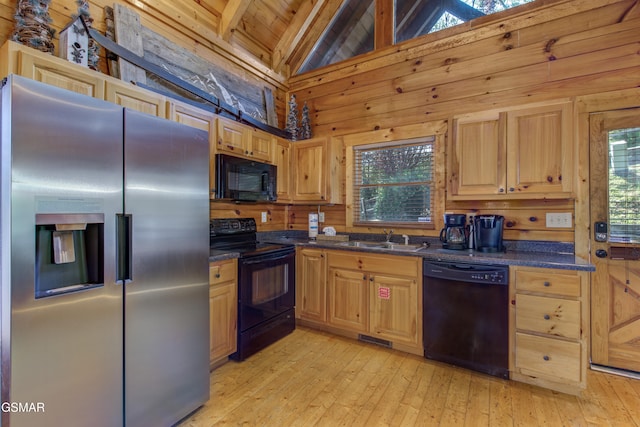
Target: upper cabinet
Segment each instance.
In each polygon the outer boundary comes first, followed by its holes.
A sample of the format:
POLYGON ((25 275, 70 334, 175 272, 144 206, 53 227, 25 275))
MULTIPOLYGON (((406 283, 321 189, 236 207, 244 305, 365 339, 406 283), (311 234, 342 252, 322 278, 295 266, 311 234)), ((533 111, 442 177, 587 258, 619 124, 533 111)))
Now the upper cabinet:
POLYGON ((105 93, 105 82, 103 77, 100 73, 94 72, 67 61, 14 42, 7 42, 2 46, 0 66, 1 78, 13 73, 58 87, 100 99, 104 99, 105 93))
POLYGON ((342 143, 340 139, 334 138, 319 137, 292 143, 292 162, 293 174, 291 194, 294 201, 317 203, 342 203, 342 151, 342 143))
POLYGON ((515 198, 513 199, 568 198, 573 197, 574 164, 573 105, 570 101, 505 111, 470 114, 454 119, 452 126, 452 137, 449 144, 447 169, 448 181, 448 198, 454 200, 515 198))
POLYGON ((168 110, 167 115, 168 119, 196 128, 209 132, 209 147, 210 151, 209 162, 209 178, 210 192, 214 192, 215 186, 215 147, 216 123, 217 115, 210 111, 202 109, 186 103, 174 100, 168 101, 168 110))
POLYGON ((273 163, 276 143, 276 138, 267 133, 226 118, 219 117, 217 127, 216 148, 217 152, 230 154, 235 156, 258 160, 262 162, 273 163))
POLYGON ((167 118, 166 103, 166 97, 155 93, 118 80, 112 81, 106 81, 105 92, 105 99, 109 101, 127 108, 163 118, 167 118))
POLYGON ((291 182, 292 178, 291 173, 291 143, 285 139, 277 138, 276 143, 275 162, 277 169, 276 181, 277 187, 277 202, 282 203, 291 203, 291 182))

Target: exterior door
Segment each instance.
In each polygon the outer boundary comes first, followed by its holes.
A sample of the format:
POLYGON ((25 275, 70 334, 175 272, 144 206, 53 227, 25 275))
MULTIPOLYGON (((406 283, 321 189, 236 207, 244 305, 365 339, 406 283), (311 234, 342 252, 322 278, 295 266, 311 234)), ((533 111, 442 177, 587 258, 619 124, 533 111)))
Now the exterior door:
POLYGON ((591 245, 596 272, 592 276, 592 363, 640 372, 640 348, 637 344, 640 339, 640 109, 628 109, 595 114, 590 118, 590 187, 592 232, 591 245))

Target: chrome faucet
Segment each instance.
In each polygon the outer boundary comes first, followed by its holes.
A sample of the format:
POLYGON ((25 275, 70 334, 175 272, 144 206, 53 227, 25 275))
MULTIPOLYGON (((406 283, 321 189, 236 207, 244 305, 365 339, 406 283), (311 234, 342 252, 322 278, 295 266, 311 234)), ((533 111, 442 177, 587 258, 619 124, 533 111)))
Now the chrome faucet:
POLYGON ((383 233, 384 233, 386 237, 385 242, 390 242, 390 239, 393 233, 393 231, 391 228, 387 234, 387 229, 383 229, 383 233))

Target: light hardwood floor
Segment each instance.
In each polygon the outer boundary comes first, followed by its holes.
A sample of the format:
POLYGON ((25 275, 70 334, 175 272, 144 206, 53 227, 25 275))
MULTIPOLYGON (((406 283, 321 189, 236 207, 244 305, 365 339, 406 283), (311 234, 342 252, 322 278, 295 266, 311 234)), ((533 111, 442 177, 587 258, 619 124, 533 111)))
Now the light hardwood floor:
POLYGON ((211 373, 211 398, 204 406, 180 424, 181 427, 203 427, 227 425, 268 426, 499 426, 640 426, 640 381, 589 370, 587 389, 580 398, 512 381, 507 381, 429 360, 417 356, 356 341, 299 326, 294 333, 242 362, 228 362, 211 373))

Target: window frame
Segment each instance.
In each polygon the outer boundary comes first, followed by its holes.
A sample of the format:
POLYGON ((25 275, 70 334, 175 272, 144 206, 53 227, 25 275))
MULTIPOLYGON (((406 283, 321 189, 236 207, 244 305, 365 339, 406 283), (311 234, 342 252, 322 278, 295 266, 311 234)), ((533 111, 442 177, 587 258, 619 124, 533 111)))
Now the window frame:
POLYGON ((438 230, 443 227, 443 215, 445 203, 445 190, 443 185, 445 177, 445 156, 444 151, 447 128, 447 121, 443 120, 416 125, 412 125, 345 136, 343 141, 345 148, 345 176, 346 224, 348 232, 371 232, 378 229, 393 227, 402 228, 404 232, 426 235, 425 231, 438 230), (434 137, 433 146, 431 201, 431 221, 423 223, 415 222, 363 222, 355 221, 355 212, 359 210, 359 206, 354 206, 355 187, 354 183, 355 151, 356 147, 387 143, 392 146, 404 141, 415 143, 418 138, 434 137))

